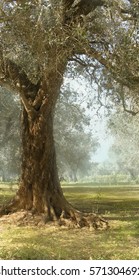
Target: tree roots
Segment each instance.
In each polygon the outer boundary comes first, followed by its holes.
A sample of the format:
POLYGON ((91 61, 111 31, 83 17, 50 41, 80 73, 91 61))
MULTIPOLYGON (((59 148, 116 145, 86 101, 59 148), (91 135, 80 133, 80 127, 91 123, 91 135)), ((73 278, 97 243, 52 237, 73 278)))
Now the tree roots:
POLYGON ((91 213, 83 213, 78 211, 74 209, 70 209, 68 212, 62 211, 62 215, 58 218, 57 219, 55 215, 49 219, 47 213, 38 213, 33 211, 33 209, 28 211, 27 210, 19 209, 15 209, 15 205, 11 203, 7 206, 1 207, 0 212, 0 220, 4 220, 11 224, 13 223, 18 225, 18 226, 22 225, 23 226, 29 225, 34 226, 44 226, 48 224, 52 224, 68 228, 82 228, 87 227, 87 228, 96 230, 99 229, 108 229, 109 225, 107 221, 103 218, 98 216, 98 215, 91 213))
POLYGON ((108 229, 109 227, 109 225, 107 221, 101 217, 92 213, 83 213, 76 210, 72 210, 71 213, 70 218, 67 218, 65 214, 63 212, 61 216, 60 215, 59 223, 62 227, 63 225, 66 226, 70 227, 81 228, 86 227, 92 229, 108 229))

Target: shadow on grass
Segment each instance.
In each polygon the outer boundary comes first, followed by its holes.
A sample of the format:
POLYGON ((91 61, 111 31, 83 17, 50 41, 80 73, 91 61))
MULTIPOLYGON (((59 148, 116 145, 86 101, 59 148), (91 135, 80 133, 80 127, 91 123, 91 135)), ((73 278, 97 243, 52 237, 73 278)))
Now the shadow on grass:
POLYGON ((73 206, 78 208, 80 211, 93 212, 104 215, 108 213, 111 214, 115 214, 119 216, 128 216, 133 216, 139 213, 139 187, 135 187, 131 186, 133 187, 117 187, 105 188, 107 187, 101 188, 80 187, 68 188, 64 188, 64 193, 68 200, 73 206))
MULTIPOLYGON (((74 199, 71 198, 69 199, 72 205, 76 207, 81 211, 92 212, 93 210, 99 214, 108 214, 106 213, 113 214, 117 214, 117 213, 123 216, 125 216, 129 214, 132 215, 133 212, 133 215, 139 214, 139 201, 137 200, 132 199, 128 200, 116 200, 116 199, 104 201, 103 199, 98 200, 98 201, 94 199, 79 199, 77 200, 76 198, 74 199)), ((133 219, 133 216, 132 217, 133 219)))

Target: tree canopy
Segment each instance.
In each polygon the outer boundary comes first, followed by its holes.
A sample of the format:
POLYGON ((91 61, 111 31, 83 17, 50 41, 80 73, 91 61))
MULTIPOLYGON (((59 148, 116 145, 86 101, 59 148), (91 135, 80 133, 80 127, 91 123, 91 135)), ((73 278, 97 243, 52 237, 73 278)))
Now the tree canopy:
POLYGON ((51 0, 49 1, 2 1, 0 5, 1 17, 1 82, 7 82, 11 77, 18 89, 20 80, 20 87, 25 87, 26 82, 30 88, 37 85, 46 73, 47 68, 53 68, 52 71, 61 71, 57 68, 64 61, 74 61, 84 66, 91 66, 95 71, 98 62, 102 65, 120 82, 125 86, 137 88, 139 82, 138 63, 138 26, 139 10, 138 1, 122 1, 124 0, 116 1, 106 0, 100 1, 96 0, 88 1, 72 1, 68 0, 58 1, 51 0), (54 51, 52 64, 50 60, 50 53, 54 51))

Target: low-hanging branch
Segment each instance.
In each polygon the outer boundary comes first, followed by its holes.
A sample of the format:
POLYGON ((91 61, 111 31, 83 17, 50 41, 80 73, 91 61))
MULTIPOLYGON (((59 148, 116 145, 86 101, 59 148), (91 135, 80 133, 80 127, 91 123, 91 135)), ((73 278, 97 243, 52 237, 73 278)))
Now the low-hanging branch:
MULTIPOLYGON (((86 46, 82 52, 82 54, 84 50, 84 54, 85 54, 89 57, 93 59, 95 59, 107 69, 109 70, 115 80, 121 84, 130 88, 137 87, 139 84, 139 78, 138 73, 134 76, 130 74, 131 75, 127 75, 127 77, 120 76, 118 66, 116 62, 114 62, 116 58, 117 61, 117 57, 115 55, 110 57, 109 56, 109 60, 106 56, 105 58, 102 52, 97 50, 94 48, 90 48, 86 46)), ((118 59, 120 60, 119 56, 118 59)))

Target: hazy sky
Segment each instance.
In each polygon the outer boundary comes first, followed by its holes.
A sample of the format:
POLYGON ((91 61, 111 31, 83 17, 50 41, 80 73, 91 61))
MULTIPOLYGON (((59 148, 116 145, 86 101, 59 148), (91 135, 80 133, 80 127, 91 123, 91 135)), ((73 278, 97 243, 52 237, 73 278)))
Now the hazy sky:
POLYGON ((107 133, 107 129, 105 125, 102 121, 100 123, 99 120, 96 126, 96 134, 99 140, 100 148, 99 147, 95 155, 93 155, 93 160, 98 162, 102 162, 108 160, 109 158, 109 149, 113 142, 113 140, 111 136, 107 133))
MULTIPOLYGON (((100 117, 97 116, 98 105, 95 105, 93 102, 92 108, 91 106, 89 110, 88 108, 85 112, 91 116, 91 131, 93 136, 98 138, 100 146, 97 151, 93 156, 93 161, 102 162, 107 160, 109 156, 108 152, 109 148, 112 144, 113 140, 107 130, 106 124, 105 109, 103 108, 102 107, 99 111, 100 117)), ((95 85, 91 87, 84 79, 76 80, 78 79, 72 79, 66 78, 65 80, 65 84, 70 84, 71 91, 72 90, 77 91, 79 98, 80 101, 80 97, 82 101, 80 105, 86 107, 87 101, 89 100, 90 96, 96 94, 96 92, 95 85)))

